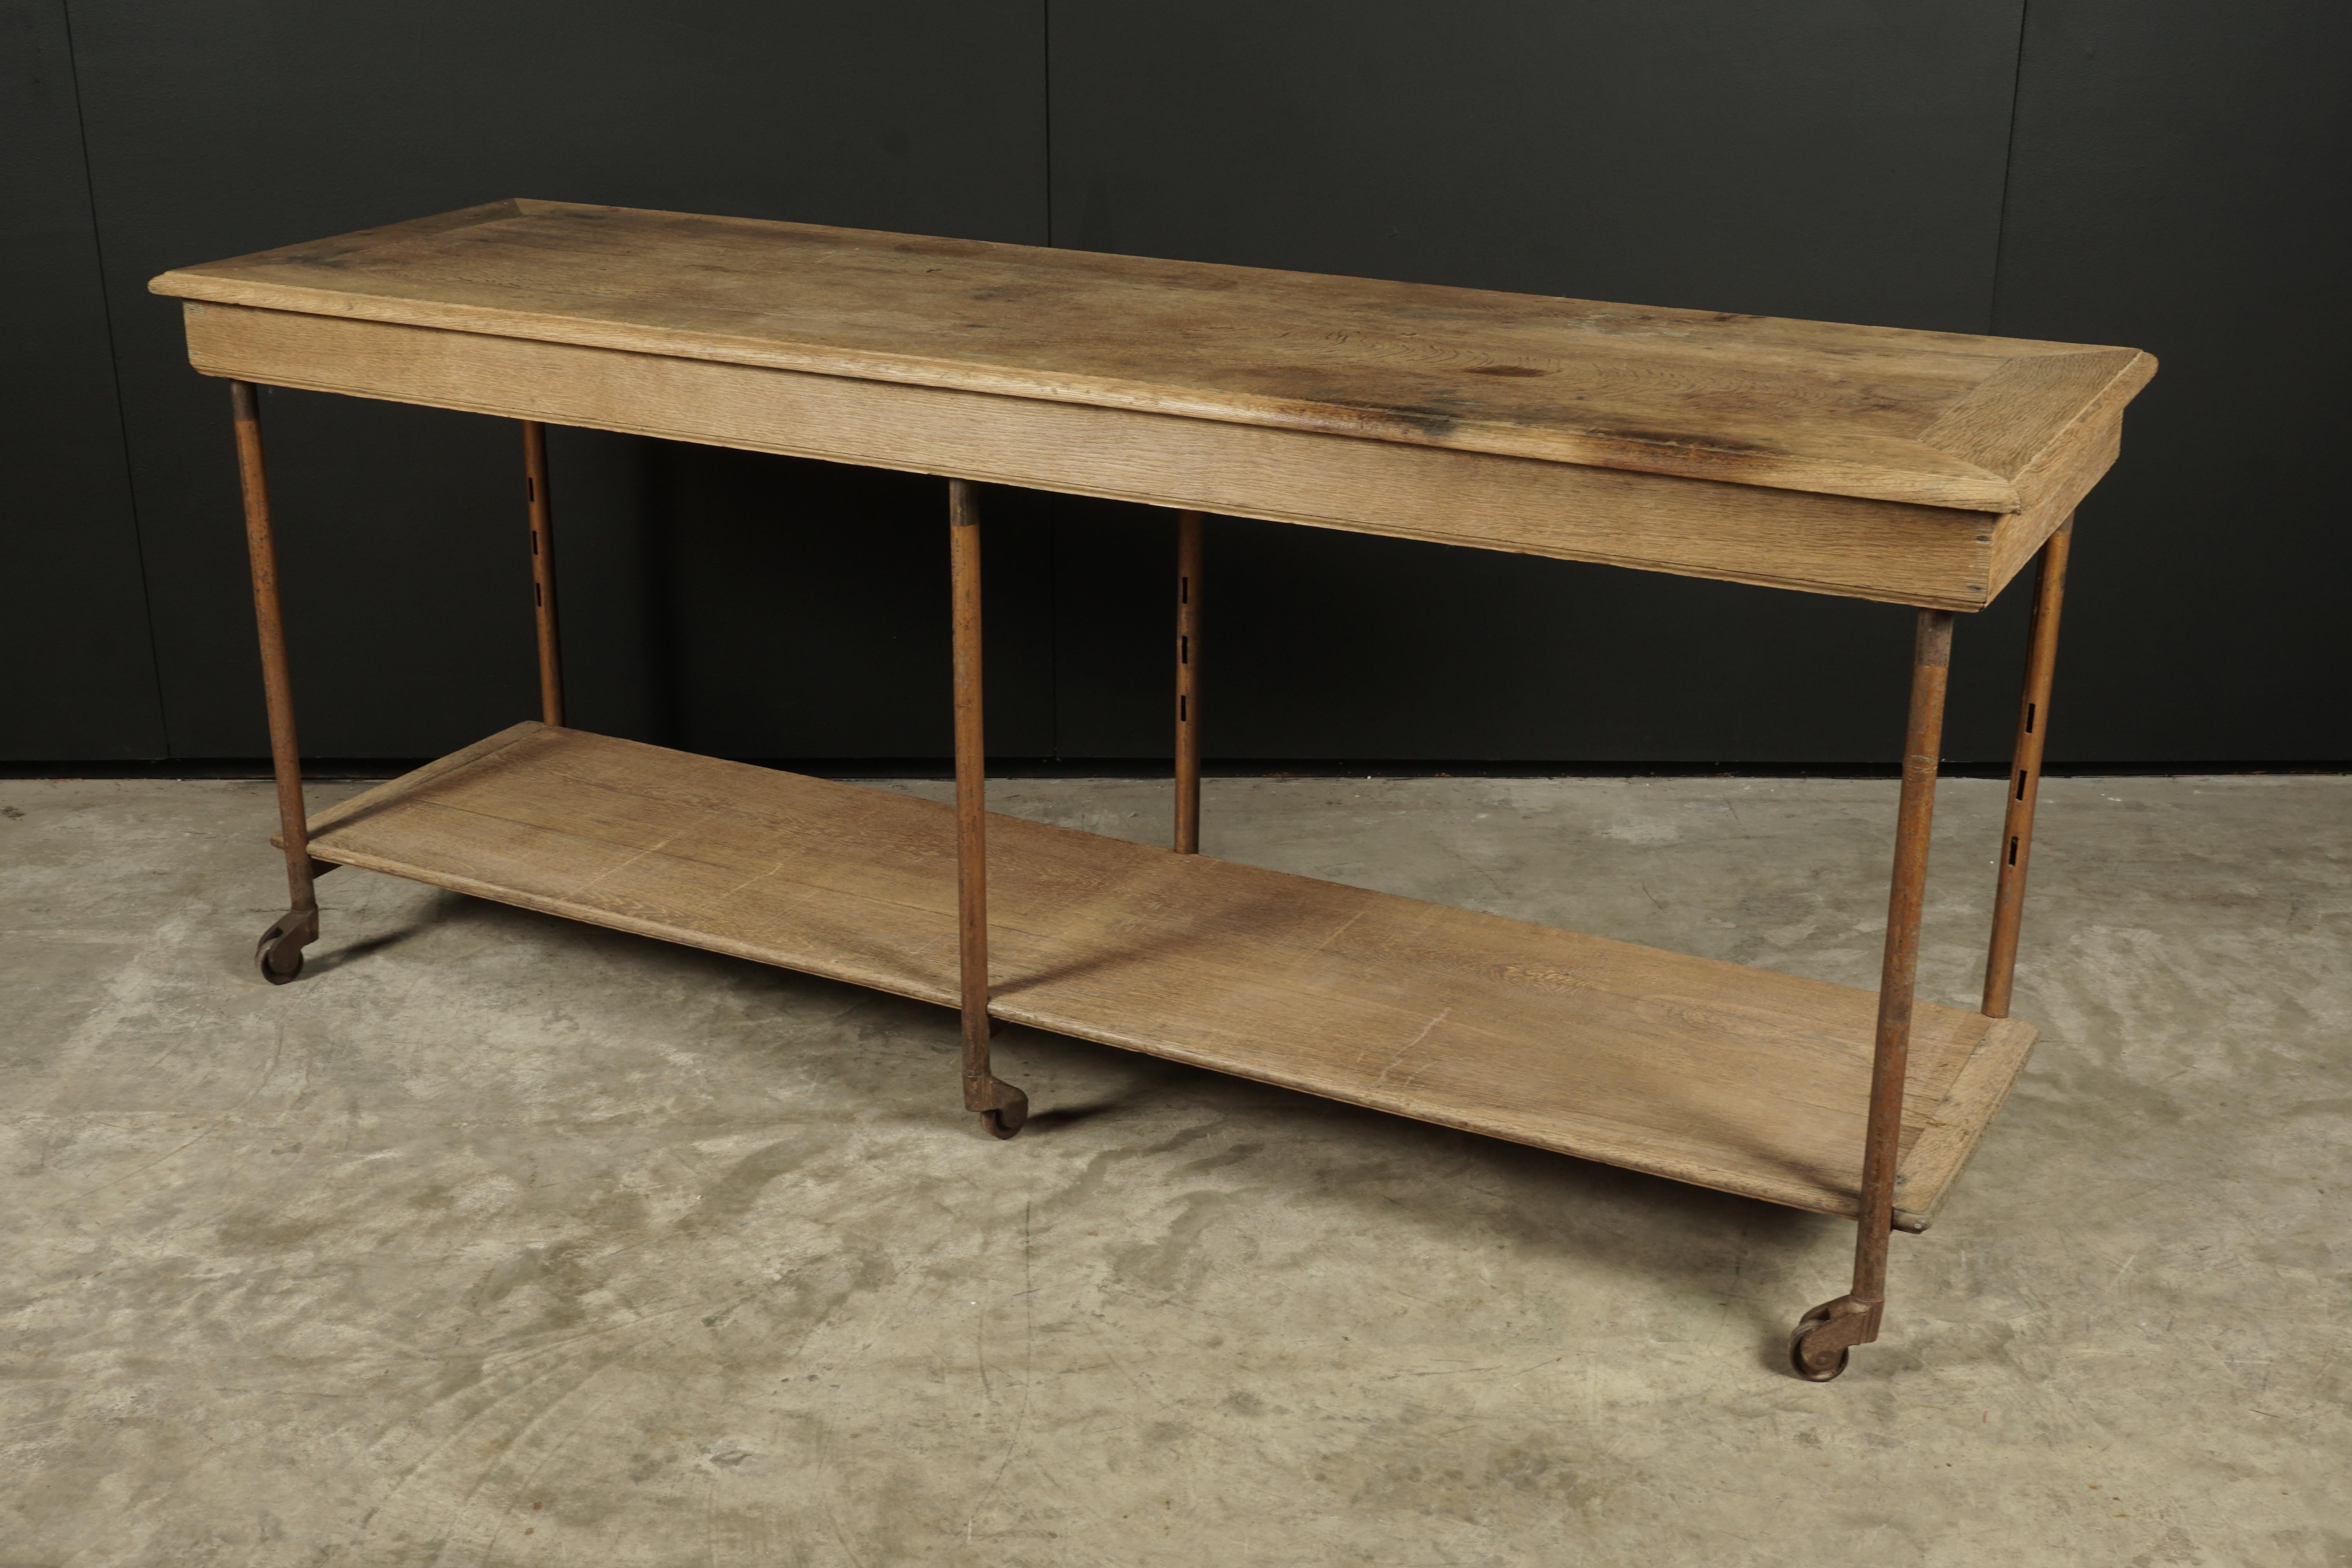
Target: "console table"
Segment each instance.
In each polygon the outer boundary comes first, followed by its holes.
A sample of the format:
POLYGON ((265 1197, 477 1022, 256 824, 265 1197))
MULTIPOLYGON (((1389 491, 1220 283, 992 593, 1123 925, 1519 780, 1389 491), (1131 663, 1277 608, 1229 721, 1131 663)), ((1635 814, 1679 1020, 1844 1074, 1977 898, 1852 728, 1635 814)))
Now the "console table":
POLYGON ((2116 457, 2122 411, 2155 369, 2139 351, 1670 310, 731 218, 517 199, 163 274, 152 289, 182 299, 194 367, 230 382, 290 904, 256 950, 269 981, 292 980, 319 929, 313 878, 347 864, 960 1008, 964 1103, 999 1138, 1021 1130, 1027 1099, 991 1071, 991 1029, 1005 1020, 1859 1222, 1852 1289, 1802 1317, 1790 1342, 1794 1371, 1826 1381, 1881 1330, 1890 1230, 1926 1229, 2034 1042, 2009 1004, 2074 508, 2116 457), (1227 863, 1197 854, 1202 513, 1206 511, 1893 602, 1918 610, 1882 984, 1874 993, 1227 863), (565 728, 543 426, 548 422, 942 476, 951 560, 956 785, 953 807, 565 728), (509 416, 521 422, 543 713, 311 817, 305 814, 255 387, 264 384, 509 416), (984 814, 979 483, 1108 497, 1174 508, 1174 825, 1170 850, 984 814), (1914 1004, 1923 884, 1954 613, 1980 609, 2037 556, 2034 608, 1981 1010, 1914 1004))

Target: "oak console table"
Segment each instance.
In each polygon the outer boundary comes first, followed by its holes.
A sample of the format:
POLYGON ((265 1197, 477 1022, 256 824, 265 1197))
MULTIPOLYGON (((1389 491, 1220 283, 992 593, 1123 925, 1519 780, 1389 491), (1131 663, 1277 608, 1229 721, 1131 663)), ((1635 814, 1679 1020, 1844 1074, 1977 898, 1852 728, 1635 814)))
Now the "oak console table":
POLYGON ((292 980, 319 929, 313 877, 347 864, 960 1008, 964 1103, 1000 1138, 1020 1131, 1028 1101, 990 1070, 991 1020, 1005 1020, 1859 1222, 1852 1290, 1802 1318, 1790 1345, 1798 1373, 1826 1381, 1880 1331, 1890 1229, 1925 1229, 2021 1066, 2036 1032, 2007 1016, 2074 508, 2116 457, 2122 410, 2155 370, 2137 351, 1657 309, 738 219, 517 199, 165 274, 152 288, 182 300, 194 368, 230 381, 291 905, 257 948, 267 978, 292 980), (1197 854, 1203 511, 1890 601, 1918 609, 1882 985, 1873 993, 1244 867, 1197 854), (934 474, 947 478, 957 769, 954 807, 564 728, 543 425, 551 423, 934 474), (261 383, 520 419, 544 713, 326 811, 306 817, 254 386, 261 383), (1173 850, 983 815, 979 482, 1118 498, 1177 510, 1173 850), (1916 956, 1953 615, 1983 607, 2038 554, 2033 618, 1981 1011, 1914 1004, 1916 956))

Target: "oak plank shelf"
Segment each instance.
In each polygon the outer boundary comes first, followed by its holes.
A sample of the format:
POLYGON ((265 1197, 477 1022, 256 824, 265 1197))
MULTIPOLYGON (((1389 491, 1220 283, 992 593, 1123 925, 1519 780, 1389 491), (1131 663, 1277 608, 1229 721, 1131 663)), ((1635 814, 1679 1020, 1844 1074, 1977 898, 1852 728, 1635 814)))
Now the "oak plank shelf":
POLYGON ((1798 1376, 1826 1382, 1883 1326, 1891 1231, 1927 1226, 2032 1050, 2036 1031, 2009 1016, 2074 513, 2120 454, 2124 413, 2156 365, 2135 349, 1621 304, 748 219, 517 198, 167 272, 149 287, 181 300, 192 366, 229 382, 290 903, 254 951, 262 978, 290 983, 320 931, 314 874, 340 863, 897 993, 959 1012, 962 1108, 1001 1139, 1027 1122, 1027 1093, 992 1072, 992 1023, 1009 1020, 1402 1115, 1858 1221, 1851 1289, 1799 1319, 1789 1349, 1798 1376), (1208 513, 1887 602, 1914 611, 1910 691, 1880 989, 1860 990, 1250 868, 1199 856, 1202 605, 1208 513), (546 426, 604 430, 943 477, 956 760, 954 806, 613 740, 565 727, 546 426), (543 722, 518 725, 333 809, 306 816, 260 424, 262 385, 386 400, 519 420, 543 722), (1174 827, 1166 851, 985 813, 980 486, 993 482, 1170 509, 1174 827), (2032 563, 2032 608, 1980 1011, 1916 1002, 1927 857, 1956 614, 1985 608, 2032 563))
MULTIPOLYGON (((1856 1213, 1875 994, 998 816, 989 819, 992 1015, 1003 1019, 1445 1125, 1823 1213, 1856 1213)), ((531 722, 520 724, 311 818, 313 857, 950 1006, 957 1002, 956 857, 951 807, 908 796, 531 722)), ((1924 1230, 2033 1044, 2031 1025, 1924 1006, 1915 1019, 1896 1223, 1924 1230)))

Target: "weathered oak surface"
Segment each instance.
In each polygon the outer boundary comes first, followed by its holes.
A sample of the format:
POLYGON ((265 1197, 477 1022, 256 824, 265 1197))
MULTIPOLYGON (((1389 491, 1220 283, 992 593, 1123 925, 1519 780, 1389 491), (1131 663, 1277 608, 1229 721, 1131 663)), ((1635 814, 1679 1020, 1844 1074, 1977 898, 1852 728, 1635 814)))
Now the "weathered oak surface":
POLYGON ((1995 512, 2027 510, 2039 500, 2040 479, 2098 440, 2155 367, 2136 350, 1731 315, 751 220, 517 199, 172 272, 154 280, 156 291, 194 300, 1080 404, 1813 492, 1995 512))
MULTIPOLYGON (((1874 994, 995 816, 989 820, 990 931, 995 1016, 1386 1110, 1805 1208, 1853 1214, 1871 1063, 1874 994)), ((520 725, 314 817, 314 856, 953 1006, 957 1001, 955 829, 948 805, 533 723, 520 725)), ((1923 1005, 1913 1039, 1897 1224, 1923 1228, 2005 1094, 2035 1037, 2030 1026, 1923 1005)))

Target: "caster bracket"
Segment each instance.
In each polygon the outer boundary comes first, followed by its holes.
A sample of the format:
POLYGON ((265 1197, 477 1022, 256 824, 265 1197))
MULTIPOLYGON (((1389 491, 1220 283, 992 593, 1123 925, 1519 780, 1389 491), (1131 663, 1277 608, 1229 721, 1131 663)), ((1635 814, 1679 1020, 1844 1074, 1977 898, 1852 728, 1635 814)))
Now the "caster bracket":
POLYGON ((965 1107, 981 1114, 985 1129, 996 1139, 1004 1140, 1016 1136, 1025 1123, 1029 1110, 1028 1098, 1024 1090, 992 1076, 965 1079, 965 1107))
POLYGON ((1797 1374, 1809 1381, 1828 1382, 1845 1371, 1853 1346, 1876 1340, 1884 1308, 1884 1302, 1864 1302, 1849 1295, 1814 1308, 1801 1318, 1790 1338, 1790 1364, 1797 1374))

